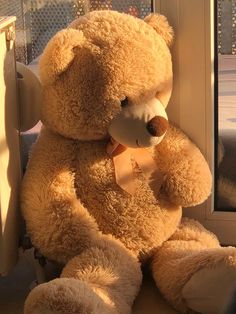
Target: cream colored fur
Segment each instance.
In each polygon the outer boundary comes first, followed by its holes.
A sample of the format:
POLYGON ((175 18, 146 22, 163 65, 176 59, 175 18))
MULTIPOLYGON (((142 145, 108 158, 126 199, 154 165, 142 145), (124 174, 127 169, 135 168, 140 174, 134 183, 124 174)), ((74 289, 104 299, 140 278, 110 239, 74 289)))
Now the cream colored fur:
POLYGON ((48 44, 42 57, 40 67, 41 78, 44 88, 44 99, 42 105, 42 118, 44 125, 38 140, 33 149, 23 183, 21 201, 22 212, 33 243, 46 257, 65 265, 61 278, 39 286, 32 291, 26 301, 25 314, 50 312, 54 313, 99 314, 113 313, 128 314, 139 289, 142 277, 140 265, 149 262, 156 282, 159 288, 172 305, 183 312, 189 310, 182 294, 182 289, 196 272, 224 260, 226 269, 230 259, 235 268, 235 250, 221 248, 216 237, 196 222, 185 220, 181 225, 182 206, 189 207, 201 203, 209 196, 211 189, 211 175, 207 163, 199 150, 178 127, 171 124, 160 145, 148 148, 164 177, 161 190, 156 195, 154 186, 150 186, 134 162, 133 168, 139 188, 134 195, 129 195, 116 184, 113 161, 106 152, 109 125, 114 117, 121 110, 120 101, 128 96, 133 106, 138 106, 157 95, 168 93, 172 76, 172 62, 168 46, 172 40, 173 32, 166 19, 159 15, 152 15, 144 21, 127 15, 109 11, 91 13, 73 22, 68 28, 56 34, 48 44))

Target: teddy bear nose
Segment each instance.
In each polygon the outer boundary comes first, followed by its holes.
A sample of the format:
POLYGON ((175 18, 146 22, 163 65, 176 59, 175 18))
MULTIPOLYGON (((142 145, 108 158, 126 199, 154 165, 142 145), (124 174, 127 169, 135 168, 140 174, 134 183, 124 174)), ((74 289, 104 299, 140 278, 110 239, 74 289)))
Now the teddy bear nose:
POLYGON ((164 117, 160 116, 155 116, 148 122, 146 127, 148 131, 151 135, 155 137, 159 137, 163 135, 166 131, 168 127, 169 123, 168 122, 164 117))

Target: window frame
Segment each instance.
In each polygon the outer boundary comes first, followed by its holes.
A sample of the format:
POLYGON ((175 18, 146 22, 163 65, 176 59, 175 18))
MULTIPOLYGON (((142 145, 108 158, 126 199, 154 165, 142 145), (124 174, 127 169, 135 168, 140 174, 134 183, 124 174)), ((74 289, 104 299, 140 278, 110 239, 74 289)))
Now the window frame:
MULTIPOLYGON (((216 4, 217 1, 211 0, 154 0, 153 4, 154 6, 153 11, 163 14, 167 17, 175 32, 175 42, 172 48, 174 79, 174 84, 173 93, 167 110, 171 120, 177 123, 198 146, 206 158, 212 172, 214 183, 216 176, 215 165, 217 161, 215 157, 217 145, 214 124, 216 114, 215 105, 218 100, 217 75, 217 68, 218 60, 215 42, 216 4), (189 122, 190 117, 194 118, 189 122)), ((215 233, 219 238, 222 244, 236 245, 236 212, 218 211, 214 211, 214 206, 215 188, 212 193, 205 203, 190 209, 184 209, 184 215, 198 220, 207 228, 215 233)))

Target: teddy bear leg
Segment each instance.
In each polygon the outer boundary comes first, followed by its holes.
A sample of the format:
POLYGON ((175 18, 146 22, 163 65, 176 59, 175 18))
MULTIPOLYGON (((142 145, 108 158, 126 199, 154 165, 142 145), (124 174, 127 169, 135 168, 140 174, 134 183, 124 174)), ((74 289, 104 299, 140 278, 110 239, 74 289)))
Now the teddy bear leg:
POLYGON ((186 312, 190 309, 203 314, 213 314, 220 313, 223 306, 236 284, 236 248, 230 247, 221 247, 215 235, 205 229, 199 222, 185 218, 173 236, 160 247, 154 254, 152 265, 153 276, 158 287, 168 301, 178 310, 182 313, 186 312))
POLYGON ((100 240, 91 247, 69 261, 63 270, 60 278, 44 284, 40 285, 33 290, 28 297, 25 304, 25 314, 96 314, 126 314, 130 313, 132 304, 139 290, 142 278, 140 266, 136 258, 118 241, 110 237, 105 236, 101 236, 100 240))

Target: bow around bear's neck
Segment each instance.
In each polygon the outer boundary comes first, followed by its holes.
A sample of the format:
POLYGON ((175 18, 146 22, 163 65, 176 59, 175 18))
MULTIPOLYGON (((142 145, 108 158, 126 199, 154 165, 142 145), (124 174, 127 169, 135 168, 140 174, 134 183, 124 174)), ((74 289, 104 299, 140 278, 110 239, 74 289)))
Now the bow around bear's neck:
POLYGON ((128 148, 117 142, 112 138, 111 139, 107 146, 107 152, 113 159, 115 170, 115 175, 117 184, 125 191, 132 195, 134 195, 138 187, 134 179, 134 175, 133 168, 131 160, 134 159, 135 161, 146 178, 147 181, 150 186, 155 186, 155 192, 158 192, 161 186, 163 178, 162 174, 158 170, 157 166, 151 154, 147 149, 143 148, 128 148))

